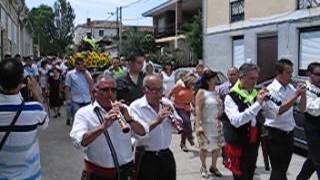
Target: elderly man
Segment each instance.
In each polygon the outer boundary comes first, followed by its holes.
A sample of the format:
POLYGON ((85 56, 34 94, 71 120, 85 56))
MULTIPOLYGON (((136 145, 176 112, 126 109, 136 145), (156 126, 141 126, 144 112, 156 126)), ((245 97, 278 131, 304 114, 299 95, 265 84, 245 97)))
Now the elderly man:
POLYGON ((150 125, 149 130, 150 132, 147 137, 138 139, 136 143, 138 156, 136 160, 137 166, 137 179, 142 180, 152 180, 156 179, 171 180, 176 180, 176 167, 174 157, 169 148, 172 138, 172 131, 173 127, 180 126, 181 119, 175 111, 172 104, 169 100, 162 96, 163 92, 163 83, 160 77, 153 75, 145 77, 143 85, 144 89, 144 96, 134 101, 130 106, 130 111, 133 117, 150 125))
POLYGON ((8 59, 0 62, 0 139, 0 179, 28 179, 37 180, 41 179, 40 150, 39 151, 38 129, 45 129, 48 125, 48 116, 43 107, 38 101, 42 101, 38 92, 37 82, 34 78, 30 77, 26 80, 28 81, 27 86, 32 93, 35 101, 29 102, 24 101, 20 93, 23 77, 23 66, 19 59, 8 59))
POLYGON ((133 154, 131 140, 131 135, 134 133, 141 136, 145 135, 148 130, 147 126, 140 123, 130 116, 125 105, 115 101, 116 99, 116 81, 111 77, 107 77, 99 76, 94 91, 95 101, 92 103, 82 108, 76 113, 73 126, 70 135, 76 146, 82 149, 85 155, 84 159, 85 165, 82 176, 82 180, 114 180, 120 175, 120 180, 128 180, 132 173, 133 161, 133 154), (124 121, 130 125, 130 131, 126 133, 123 130, 124 121))
POLYGON ((225 82, 219 86, 218 91, 219 94, 222 99, 224 99, 227 94, 229 93, 230 89, 237 81, 239 77, 239 71, 236 67, 232 67, 230 68, 229 68, 227 73, 228 81, 225 82))
POLYGON ((234 180, 252 180, 256 166, 256 162, 258 153, 258 137, 257 126, 256 128, 258 114, 267 100, 268 92, 264 89, 258 92, 255 88, 258 78, 259 68, 254 64, 249 64, 245 63, 240 68, 240 77, 239 79, 230 90, 230 93, 225 98, 224 104, 225 108, 225 115, 223 116, 224 130, 224 134, 226 142, 224 163, 226 167, 232 171, 234 180))
POLYGON ((88 70, 85 68, 84 61, 82 58, 77 58, 75 63, 76 67, 72 70, 67 73, 65 83, 65 93, 66 99, 70 102, 71 110, 71 117, 67 119, 67 125, 70 125, 70 119, 73 119, 75 114, 79 108, 89 104, 91 101, 91 95, 93 84, 93 80, 88 70))

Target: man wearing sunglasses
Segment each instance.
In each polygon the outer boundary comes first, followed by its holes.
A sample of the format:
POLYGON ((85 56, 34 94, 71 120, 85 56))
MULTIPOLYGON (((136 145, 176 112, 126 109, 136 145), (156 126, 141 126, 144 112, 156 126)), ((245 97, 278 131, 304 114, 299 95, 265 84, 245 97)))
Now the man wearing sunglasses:
POLYGON ((310 178, 314 171, 318 172, 317 173, 318 179, 320 178, 320 153, 319 155, 320 147, 320 99, 319 95, 320 91, 320 62, 314 62, 308 65, 308 69, 309 81, 307 81, 307 99, 305 116, 304 127, 305 132, 308 142, 308 146, 309 154, 296 180, 305 180, 310 178))
MULTIPOLYGON (((84 59, 80 58, 77 58, 75 64, 76 68, 68 72, 66 76, 65 87, 65 93, 67 102, 70 102, 71 110, 71 118, 72 120, 74 116, 78 109, 84 106, 89 104, 91 101, 91 95, 93 84, 93 80, 91 76, 89 71, 86 68, 84 64, 84 59)), ((67 121, 67 125, 70 125, 70 120, 68 117, 67 121)))
POLYGON ((85 164, 81 180, 115 180, 118 174, 117 171, 118 166, 120 170, 120 180, 128 180, 132 174, 133 162, 133 154, 131 140, 132 135, 144 136, 148 130, 148 126, 135 120, 128 112, 127 106, 119 102, 116 102, 116 81, 110 76, 99 76, 93 91, 95 101, 92 103, 80 109, 75 115, 73 126, 70 135, 74 142, 75 146, 81 149, 85 153, 84 160, 85 164), (130 131, 125 133, 121 127, 119 121, 119 117, 123 117, 123 119, 130 127, 130 131))

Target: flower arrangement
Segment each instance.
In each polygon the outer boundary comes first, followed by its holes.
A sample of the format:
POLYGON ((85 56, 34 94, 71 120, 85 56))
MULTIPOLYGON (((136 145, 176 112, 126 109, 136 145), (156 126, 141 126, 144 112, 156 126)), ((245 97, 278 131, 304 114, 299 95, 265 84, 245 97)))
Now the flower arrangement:
POLYGON ((75 62, 79 59, 84 59, 85 66, 88 68, 107 68, 112 64, 112 60, 111 55, 105 52, 101 53, 94 52, 96 51, 87 52, 83 51, 85 52, 78 52, 72 55, 69 59, 68 63, 70 67, 74 67, 75 66, 75 62))

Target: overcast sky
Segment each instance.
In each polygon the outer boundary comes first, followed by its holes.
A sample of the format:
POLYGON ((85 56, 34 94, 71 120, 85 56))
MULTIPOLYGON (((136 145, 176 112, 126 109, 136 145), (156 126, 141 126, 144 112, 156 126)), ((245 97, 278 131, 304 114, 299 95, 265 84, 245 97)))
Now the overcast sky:
MULTIPOLYGON (((115 15, 111 16, 109 13, 116 11, 116 7, 125 6, 138 0, 68 0, 71 4, 75 12, 76 16, 75 23, 80 24, 85 23, 87 18, 91 18, 93 20, 104 20, 106 19, 113 20, 117 19, 115 15)), ((127 8, 123 9, 123 20, 124 24, 129 25, 152 25, 152 18, 144 18, 140 15, 144 12, 168 0, 139 0, 139 2, 127 8)), ((53 7, 55 0, 26 0, 26 3, 29 9, 32 9, 33 7, 37 7, 41 4, 45 4, 53 7)))

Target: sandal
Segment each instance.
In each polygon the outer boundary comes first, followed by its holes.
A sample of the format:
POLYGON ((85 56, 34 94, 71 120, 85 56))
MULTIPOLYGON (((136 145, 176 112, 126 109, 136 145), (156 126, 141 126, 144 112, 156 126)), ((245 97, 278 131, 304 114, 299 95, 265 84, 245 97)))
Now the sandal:
POLYGON ((210 173, 211 173, 215 176, 218 177, 222 177, 223 176, 221 172, 216 168, 213 168, 212 165, 209 169, 210 173))
POLYGON ((209 175, 205 167, 202 166, 200 169, 200 173, 203 178, 209 178, 209 175))

